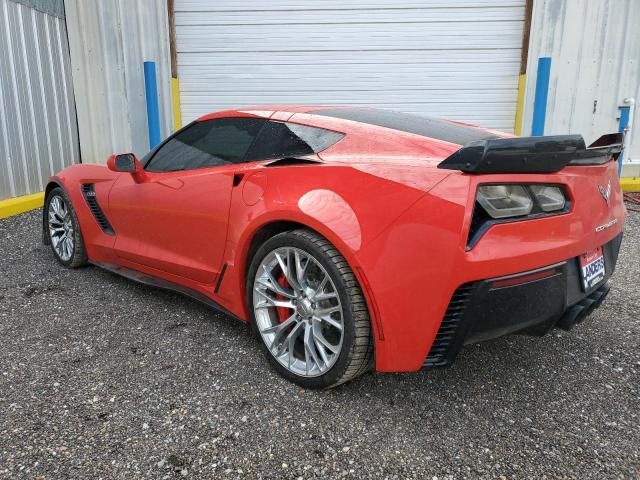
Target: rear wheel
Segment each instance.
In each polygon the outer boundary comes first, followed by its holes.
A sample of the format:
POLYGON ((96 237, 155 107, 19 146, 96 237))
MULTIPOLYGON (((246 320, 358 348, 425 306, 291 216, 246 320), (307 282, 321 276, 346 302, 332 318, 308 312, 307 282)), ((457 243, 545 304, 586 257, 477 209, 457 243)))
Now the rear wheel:
POLYGON ((49 194, 44 207, 46 210, 46 231, 49 237, 49 241, 52 251, 59 262, 66 267, 73 268, 83 266, 87 264, 87 258, 85 249, 76 214, 71 202, 63 189, 59 187, 55 187, 49 194))
POLYGON ((252 326, 262 343, 266 356, 280 374, 306 388, 323 388, 337 386, 369 370, 373 356, 373 342, 367 306, 357 280, 345 260, 327 240, 311 231, 295 230, 274 236, 260 247, 252 260, 247 281, 247 297, 252 326))

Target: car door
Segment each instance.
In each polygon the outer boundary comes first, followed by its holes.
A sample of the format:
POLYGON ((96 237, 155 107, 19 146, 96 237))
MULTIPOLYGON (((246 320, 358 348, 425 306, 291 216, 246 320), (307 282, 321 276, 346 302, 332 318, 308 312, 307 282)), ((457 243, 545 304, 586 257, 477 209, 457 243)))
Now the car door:
POLYGON ((237 163, 244 161, 247 151, 263 124, 263 119, 234 117, 208 120, 194 123, 174 135, 152 154, 145 166, 145 179, 138 182, 129 174, 122 174, 109 193, 109 210, 116 236, 114 249, 117 256, 132 262, 205 284, 212 284, 220 269, 224 252, 231 192, 237 163))

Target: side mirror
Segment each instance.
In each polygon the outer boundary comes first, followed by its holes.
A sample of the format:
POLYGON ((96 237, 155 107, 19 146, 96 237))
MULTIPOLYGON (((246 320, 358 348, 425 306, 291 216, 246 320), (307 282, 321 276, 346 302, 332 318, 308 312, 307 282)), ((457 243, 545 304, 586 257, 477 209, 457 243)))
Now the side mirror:
POLYGON ((110 156, 107 161, 107 167, 114 172, 120 172, 131 173, 135 181, 139 182, 143 181, 146 177, 144 170, 141 163, 133 153, 128 153, 126 154, 119 154, 110 156))

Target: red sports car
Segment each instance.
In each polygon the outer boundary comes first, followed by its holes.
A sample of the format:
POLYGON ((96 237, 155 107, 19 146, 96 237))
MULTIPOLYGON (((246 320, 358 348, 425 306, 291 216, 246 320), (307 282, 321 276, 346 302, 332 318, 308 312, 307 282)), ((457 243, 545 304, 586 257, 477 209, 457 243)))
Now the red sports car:
POLYGON ((141 282, 181 292, 250 323, 274 368, 288 379, 308 388, 334 387, 372 369, 379 371, 409 371, 450 365, 464 345, 515 332, 540 336, 554 327, 569 328, 584 319, 606 297, 619 250, 626 213, 618 181, 616 160, 622 144, 618 134, 606 135, 587 148, 581 135, 519 138, 457 122, 366 108, 260 106, 209 114, 189 124, 139 160, 132 154, 113 155, 104 165, 74 165, 55 175, 47 186, 43 221, 45 242, 64 266, 77 267, 90 263, 141 282))

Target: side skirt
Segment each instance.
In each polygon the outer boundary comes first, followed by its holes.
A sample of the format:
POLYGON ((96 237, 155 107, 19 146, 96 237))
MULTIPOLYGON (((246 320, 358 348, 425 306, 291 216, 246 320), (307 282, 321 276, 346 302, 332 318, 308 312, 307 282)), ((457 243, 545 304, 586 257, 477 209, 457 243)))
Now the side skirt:
POLYGON ((181 285, 128 268, 109 263, 97 262, 89 261, 91 264, 110 272, 142 284, 178 293, 204 304, 223 313, 228 316, 244 323, 244 321, 207 296, 197 291, 181 285))

